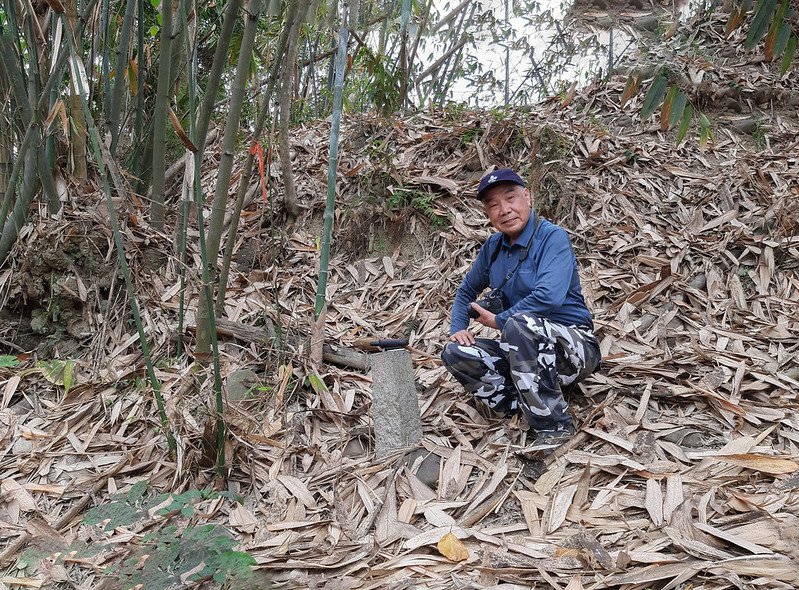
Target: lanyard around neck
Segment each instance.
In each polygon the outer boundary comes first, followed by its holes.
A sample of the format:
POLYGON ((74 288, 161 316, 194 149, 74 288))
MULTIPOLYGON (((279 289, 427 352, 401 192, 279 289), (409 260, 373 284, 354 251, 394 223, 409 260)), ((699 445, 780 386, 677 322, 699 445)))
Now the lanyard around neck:
MULTIPOLYGON (((533 240, 540 223, 540 217, 533 211, 534 221, 534 226, 533 231, 524 249, 523 253, 512 270, 509 271, 499 286, 494 289, 501 290, 529 255, 533 240)), ((493 265, 497 258, 501 249, 503 237, 500 237, 490 260, 489 268, 493 265)))

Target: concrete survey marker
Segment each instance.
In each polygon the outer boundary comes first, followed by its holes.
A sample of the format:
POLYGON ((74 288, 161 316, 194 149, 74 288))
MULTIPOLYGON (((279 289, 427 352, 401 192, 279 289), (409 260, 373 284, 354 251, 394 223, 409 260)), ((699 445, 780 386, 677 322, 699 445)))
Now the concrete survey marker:
POLYGON ((374 427, 376 457, 383 458, 396 449, 416 446, 420 442, 422 432, 420 413, 410 353, 404 349, 396 349, 370 354, 370 360, 372 379, 372 411, 374 427))

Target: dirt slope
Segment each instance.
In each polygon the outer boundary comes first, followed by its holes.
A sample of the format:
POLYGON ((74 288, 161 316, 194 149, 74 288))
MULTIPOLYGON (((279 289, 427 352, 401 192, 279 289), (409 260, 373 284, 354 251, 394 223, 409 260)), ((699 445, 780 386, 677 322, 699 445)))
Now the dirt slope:
MULTIPOLYGON (((246 569, 221 559, 228 547, 204 523, 223 525, 258 564, 254 585, 287 588, 666 588, 795 587, 797 583, 797 499, 799 279, 797 120, 788 99, 796 90, 796 73, 780 81, 774 67, 737 52, 706 65, 697 92, 715 93, 736 83, 739 107, 754 110, 762 135, 738 135, 729 122, 750 115, 706 108, 714 123, 714 142, 702 151, 694 138, 679 147, 654 124, 635 122, 636 104, 617 109, 624 77, 524 113, 488 113, 454 109, 395 120, 348 116, 344 122, 325 340, 346 345, 361 337, 409 335, 420 389, 426 463, 377 462, 371 451, 370 376, 362 371, 310 364, 302 346, 282 350, 230 339, 222 344, 222 370, 229 396, 226 488, 240 498, 195 493, 213 484, 210 382, 174 352, 179 279, 167 237, 155 235, 135 210, 126 211, 128 246, 179 452, 170 460, 119 283, 108 278, 103 211, 82 201, 68 204, 62 226, 43 221, 25 238, 11 267, 0 275, 5 314, 16 319, 35 306, 52 311, 58 284, 81 316, 65 354, 56 340, 46 356, 75 360, 75 383, 65 393, 63 365, 32 371, 36 357, 0 371, 3 492, 0 535, 13 550, 8 575, 55 586, 97 587, 103 578, 164 585, 220 572, 246 569), (518 419, 504 423, 478 408, 447 376, 437 357, 447 332, 449 300, 488 228, 473 200, 475 181, 490 166, 515 166, 531 179, 539 212, 570 230, 582 269, 584 291, 594 314, 607 365, 570 400, 581 432, 542 476, 533 475, 515 453, 527 436, 518 419), (84 252, 81 264, 54 260, 46 285, 24 290, 29 250, 39 252, 46 231, 53 251, 84 252), (435 548, 448 531, 464 541, 469 557, 455 564, 435 548), (104 503, 114 509, 87 521, 111 522, 110 529, 80 522, 89 506, 104 503), (170 258, 158 272, 145 265, 153 250, 170 258), (141 480, 154 492, 174 492, 171 501, 147 500, 141 480), (92 237, 92 248, 71 247, 76 230, 92 237), (12 542, 27 531, 27 553, 12 542), (108 503, 117 491, 127 494, 125 502, 108 503), (248 382, 244 396, 232 381, 248 382)), ((256 199, 246 214, 226 306, 227 318, 253 327, 278 322, 286 335, 309 333, 318 263, 317 241, 325 189, 328 126, 325 122, 297 129, 294 151, 297 188, 306 213, 284 232, 270 229, 270 209, 256 199)), ((196 286, 191 286, 187 301, 196 305, 196 286)), ((271 199, 280 200, 275 177, 271 199)), ((0 337, 13 341, 10 326, 0 337)))

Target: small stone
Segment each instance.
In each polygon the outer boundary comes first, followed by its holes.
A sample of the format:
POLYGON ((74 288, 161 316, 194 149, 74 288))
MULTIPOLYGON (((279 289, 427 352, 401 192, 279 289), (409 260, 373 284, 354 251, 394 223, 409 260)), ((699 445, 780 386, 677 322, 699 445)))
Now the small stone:
POLYGON ((27 414, 32 411, 33 408, 30 402, 26 397, 22 397, 18 402, 10 406, 9 410, 18 416, 23 416, 21 415, 27 414))
POLYGON ((247 369, 232 371, 226 378, 226 388, 229 401, 239 401, 249 399, 253 394, 253 388, 259 381, 259 377, 254 371, 247 369))
POLYGON ((662 439, 684 447, 695 448, 701 448, 704 444, 702 434, 698 431, 684 427, 685 428, 680 428, 662 437, 662 439))
POLYGON ((441 457, 435 454, 422 449, 417 449, 408 454, 406 460, 407 465, 412 468, 414 464, 418 464, 415 474, 417 478, 433 490, 435 490, 438 484, 440 468, 441 457), (418 458, 425 456, 419 463, 418 458))
POLYGON ((646 464, 655 460, 656 456, 655 447, 655 438, 653 432, 649 431, 639 431, 633 445, 633 452, 639 462, 646 464))
POLYGON ((22 437, 18 437, 14 442, 12 446, 12 454, 17 455, 26 455, 30 454, 33 450, 33 446, 32 442, 22 437))
POLYGON ((365 456, 367 453, 367 447, 362 438, 353 438, 347 442, 342 452, 342 456, 349 458, 356 458, 365 456))
POLYGON ((642 17, 638 18, 633 21, 633 26, 640 30, 651 31, 655 31, 659 25, 659 21, 658 17, 654 14, 649 14, 642 17))
POLYGON ((736 121, 732 123, 733 129, 741 133, 749 134, 753 134, 758 128, 758 124, 756 120, 751 117, 747 117, 747 118, 736 121))

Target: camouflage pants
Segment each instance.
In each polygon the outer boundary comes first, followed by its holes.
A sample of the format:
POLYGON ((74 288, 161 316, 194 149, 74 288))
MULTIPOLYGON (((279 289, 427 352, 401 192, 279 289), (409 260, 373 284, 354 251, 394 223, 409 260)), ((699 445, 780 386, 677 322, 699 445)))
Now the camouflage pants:
POLYGON ((564 326, 530 314, 520 313, 511 317, 506 323, 499 340, 478 338, 473 346, 465 346, 449 341, 442 353, 442 359, 449 372, 474 396, 493 410, 503 415, 514 413, 520 407, 530 427, 536 430, 556 429, 559 424, 564 426, 573 424, 560 386, 575 384, 593 372, 602 360, 598 343, 590 329, 572 326, 564 326))

